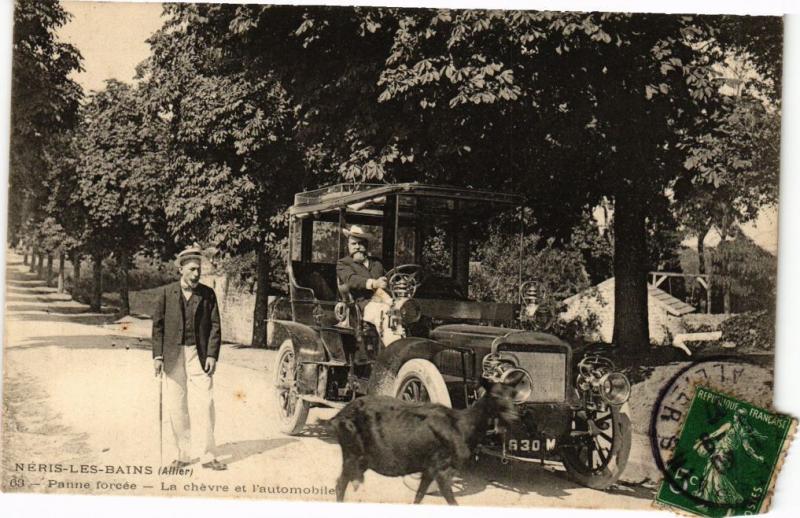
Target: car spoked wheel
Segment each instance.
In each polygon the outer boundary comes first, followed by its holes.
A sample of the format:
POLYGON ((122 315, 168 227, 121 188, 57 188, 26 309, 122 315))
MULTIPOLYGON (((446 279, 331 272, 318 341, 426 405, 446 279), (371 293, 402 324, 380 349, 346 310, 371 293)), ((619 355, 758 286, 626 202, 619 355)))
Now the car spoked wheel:
POLYGON ((587 472, 599 472, 607 466, 611 456, 611 451, 613 447, 613 431, 611 426, 612 414, 611 410, 604 412, 589 412, 590 419, 587 423, 592 423, 587 426, 588 430, 580 430, 586 434, 579 436, 577 443, 578 454, 582 467, 585 467, 587 472))
POLYGON ((288 340, 283 343, 279 349, 274 367, 274 381, 276 406, 279 419, 279 427, 282 432, 292 435, 300 433, 305 425, 310 404, 300 398, 297 388, 297 366, 294 349, 291 342, 288 340))
POLYGON ((412 359, 405 363, 398 372, 395 380, 393 393, 395 397, 405 401, 414 402, 429 402, 441 404, 448 407, 452 407, 450 396, 446 385, 440 373, 434 364, 427 360, 421 359, 412 359))
POLYGON ((416 377, 409 377, 399 389, 398 397, 403 400, 407 401, 422 402, 430 402, 430 396, 422 380, 416 377))
POLYGON ((630 453, 631 441, 631 428, 627 405, 617 406, 606 405, 605 408, 580 410, 574 414, 569 438, 562 447, 561 452, 565 467, 570 476, 580 484, 596 489, 605 489, 617 481, 625 468, 630 453))

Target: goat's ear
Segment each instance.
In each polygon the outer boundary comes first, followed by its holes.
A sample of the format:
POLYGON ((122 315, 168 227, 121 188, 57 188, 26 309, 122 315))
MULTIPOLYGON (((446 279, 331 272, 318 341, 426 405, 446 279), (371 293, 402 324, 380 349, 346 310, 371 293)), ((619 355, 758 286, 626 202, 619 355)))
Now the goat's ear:
POLYGON ((502 399, 505 398, 512 399, 515 397, 517 390, 514 384, 507 383, 496 383, 491 386, 490 392, 493 397, 502 399))
POLYGON ((525 376, 524 372, 519 370, 515 370, 509 374, 507 379, 505 380, 505 384, 509 386, 515 386, 522 381, 525 376))
POLYGON ((492 383, 490 387, 489 392, 495 397, 502 397, 506 395, 513 390, 512 386, 506 383, 492 383))

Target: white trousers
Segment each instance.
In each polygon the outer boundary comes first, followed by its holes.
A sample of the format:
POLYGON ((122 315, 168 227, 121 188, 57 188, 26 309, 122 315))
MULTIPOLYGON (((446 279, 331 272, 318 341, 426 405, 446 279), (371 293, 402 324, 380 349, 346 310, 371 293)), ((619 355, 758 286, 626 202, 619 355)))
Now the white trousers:
POLYGON ((164 406, 167 419, 171 426, 174 443, 178 453, 178 459, 187 463, 198 456, 203 463, 214 459, 215 441, 214 437, 215 417, 215 410, 213 398, 213 378, 202 369, 195 346, 179 346, 177 355, 169 355, 175 359, 165 365, 164 406), (195 448, 192 448, 192 428, 194 428, 195 448))
POLYGON ((371 323, 375 326, 379 333, 384 345, 388 347, 390 344, 403 337, 401 333, 394 330, 389 326, 389 313, 391 305, 381 300, 377 297, 373 297, 364 307, 363 318, 366 321, 371 323))

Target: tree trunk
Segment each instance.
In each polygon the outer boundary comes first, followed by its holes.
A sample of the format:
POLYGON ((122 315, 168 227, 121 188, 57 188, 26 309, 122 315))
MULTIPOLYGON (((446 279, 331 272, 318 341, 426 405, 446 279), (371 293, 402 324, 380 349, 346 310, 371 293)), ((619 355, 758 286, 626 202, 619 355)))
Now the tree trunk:
POLYGON ((36 262, 37 254, 35 249, 34 248, 31 252, 31 258, 29 268, 29 273, 35 273, 36 269, 36 262))
POLYGON ((649 337, 646 260, 647 256, 644 202, 643 198, 629 191, 620 193, 615 196, 614 229, 614 267, 615 281, 614 304, 615 302, 613 341, 626 355, 639 356, 649 348, 649 337))
POLYGON ((40 280, 44 278, 44 256, 43 252, 38 254, 37 276, 40 280))
POLYGON ((65 292, 65 254, 63 251, 59 253, 59 262, 57 292, 61 294, 65 292))
MULTIPOLYGON (((724 252, 719 254, 720 267, 719 268, 722 280, 723 300, 723 311, 726 315, 731 313, 731 281, 729 273, 729 260, 728 253, 724 252)), ((722 221, 720 232, 720 243, 716 250, 722 250, 727 240, 729 233, 728 231, 730 223, 730 219, 727 212, 723 212, 722 221)))
MULTIPOLYGON (((708 270, 705 259, 704 239, 708 234, 711 228, 705 228, 699 232, 697 237, 698 241, 697 245, 698 261, 698 273, 703 276, 708 270)), ((706 280, 705 297, 706 313, 711 313, 711 280, 710 278, 706 280)), ((695 281, 694 285, 695 287, 699 284, 695 281)), ((700 302, 701 312, 703 302, 700 302)))
POLYGON ((53 257, 52 253, 48 253, 47 256, 46 282, 46 285, 49 286, 52 284, 53 278, 53 257))
POLYGON ((726 283, 723 294, 723 309, 725 314, 729 314, 732 312, 731 303, 731 295, 729 286, 726 283))
POLYGON ((81 254, 77 250, 73 250, 70 255, 70 261, 72 265, 73 269, 73 286, 77 286, 80 280, 81 274, 81 254))
POLYGON ((96 252, 92 254, 93 268, 93 284, 92 289, 93 289, 90 306, 91 310, 95 312, 100 312, 101 308, 102 300, 102 255, 96 252))
POLYGON ((266 347, 267 343, 266 338, 266 322, 268 307, 268 294, 270 281, 269 276, 269 263, 267 253, 264 246, 260 245, 257 255, 257 266, 256 295, 253 322, 253 331, 251 345, 257 347, 266 347))
POLYGON ((707 270, 705 262, 704 240, 708 233, 710 229, 706 228, 699 233, 697 237, 698 240, 697 244, 698 262, 698 274, 705 274, 707 270))
POLYGON ((27 249, 23 254, 23 265, 28 265, 28 254, 27 249))
POLYGON ((120 254, 119 273, 119 284, 120 306, 120 311, 121 315, 130 315, 130 310, 129 291, 128 274, 130 266, 130 255, 128 251, 124 251, 120 254))

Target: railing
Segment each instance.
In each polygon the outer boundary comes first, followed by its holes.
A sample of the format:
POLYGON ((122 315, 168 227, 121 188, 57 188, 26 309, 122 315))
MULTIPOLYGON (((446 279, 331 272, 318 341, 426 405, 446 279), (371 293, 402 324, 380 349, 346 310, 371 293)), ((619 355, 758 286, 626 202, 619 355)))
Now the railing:
POLYGON ((695 282, 704 288, 706 295, 706 312, 711 313, 711 296, 710 283, 711 275, 707 274, 695 274, 672 272, 662 272, 656 271, 654 272, 649 272, 651 286, 658 288, 669 278, 678 277, 682 278, 688 281, 693 281, 695 282))

